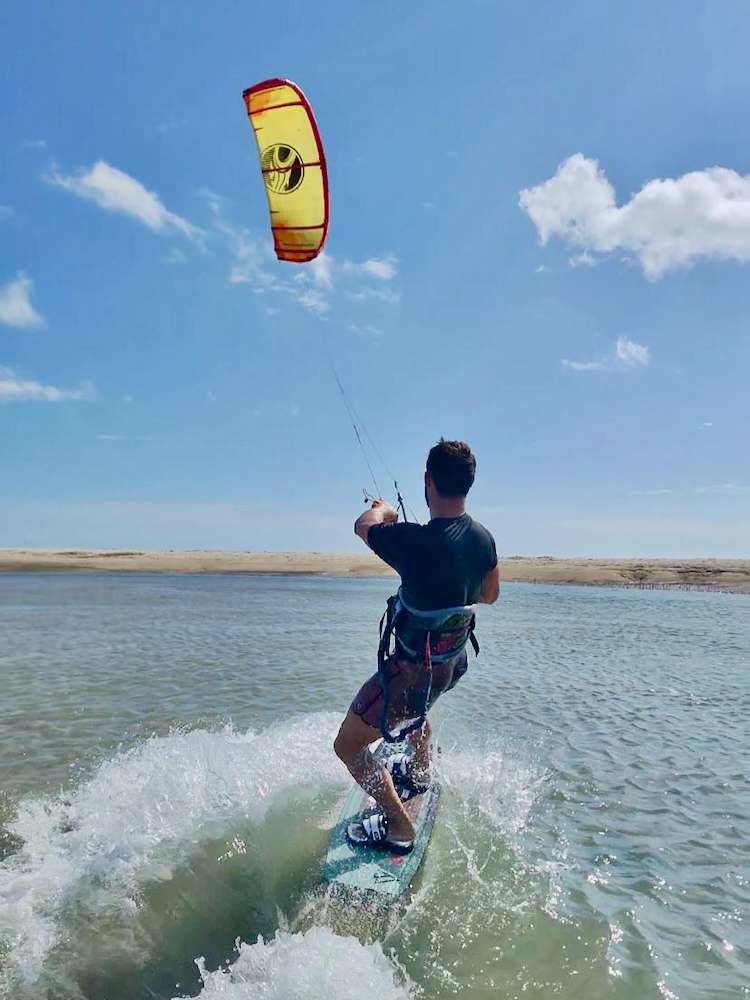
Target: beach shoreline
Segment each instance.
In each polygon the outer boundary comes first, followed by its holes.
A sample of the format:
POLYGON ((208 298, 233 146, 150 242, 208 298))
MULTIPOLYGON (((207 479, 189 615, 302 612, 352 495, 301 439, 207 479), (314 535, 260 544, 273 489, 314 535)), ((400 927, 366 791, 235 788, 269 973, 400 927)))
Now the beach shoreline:
MULTIPOLYGON (((318 552, 266 552, 198 550, 62 549, 0 548, 0 572, 34 572, 87 571, 169 573, 216 573, 282 575, 318 575, 347 578, 393 576, 394 571, 371 553, 341 554, 318 552)), ((714 590, 750 594, 750 559, 664 559, 572 558, 500 556, 500 576, 504 582, 714 590)))

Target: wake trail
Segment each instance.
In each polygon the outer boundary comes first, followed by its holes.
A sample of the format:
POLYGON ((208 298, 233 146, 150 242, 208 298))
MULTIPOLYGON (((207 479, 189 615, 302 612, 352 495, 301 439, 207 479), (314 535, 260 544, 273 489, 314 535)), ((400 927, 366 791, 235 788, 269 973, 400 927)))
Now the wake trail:
POLYGON ((47 955, 59 940, 61 919, 67 907, 96 893, 103 907, 117 906, 125 913, 136 910, 139 886, 151 878, 166 879, 191 846, 226 829, 228 821, 240 819, 260 824, 272 803, 285 793, 308 793, 346 784, 346 774, 330 748, 339 718, 328 713, 280 723, 259 732, 237 732, 230 727, 218 732, 197 730, 154 737, 103 763, 92 777, 63 796, 24 799, 8 829, 23 842, 21 848, 0 865, 0 939, 7 941, 8 956, 26 981, 37 979, 47 955))
MULTIPOLYGON (((340 717, 332 712, 301 716, 258 730, 181 730, 149 739, 104 761, 91 776, 63 795, 23 799, 9 830, 22 846, 0 864, 0 944, 9 984, 8 996, 29 996, 58 974, 75 980, 85 950, 69 955, 70 942, 103 926, 135 929, 127 959, 136 968, 147 958, 158 960, 160 945, 137 934, 151 884, 174 882, 174 893, 180 893, 180 869, 196 865, 204 886, 191 904, 200 907, 209 899, 213 882, 221 892, 223 865, 250 848, 255 865, 270 873, 267 883, 255 885, 277 906, 276 928, 249 942, 236 941, 236 957, 211 971, 204 960, 196 957, 202 997, 252 998, 349 998, 353 984, 388 1000, 405 1000, 420 993, 413 981, 417 971, 408 956, 436 916, 445 929, 433 932, 429 958, 436 969, 442 964, 440 936, 455 934, 464 900, 450 888, 455 877, 479 885, 492 880, 482 872, 479 855, 523 834, 542 779, 536 770, 504 756, 490 744, 446 752, 436 758, 437 775, 444 789, 431 851, 415 889, 399 907, 367 913, 365 906, 342 905, 323 889, 305 890, 299 879, 315 882, 321 843, 328 831, 332 798, 342 796, 351 781, 331 748, 340 717), (279 901, 279 876, 291 886, 286 903, 279 901)), ((475 904, 497 905, 497 893, 485 891, 475 904)), ((90 962, 99 950, 88 942, 90 962)), ((187 961, 198 954, 198 947, 182 956, 187 961)))

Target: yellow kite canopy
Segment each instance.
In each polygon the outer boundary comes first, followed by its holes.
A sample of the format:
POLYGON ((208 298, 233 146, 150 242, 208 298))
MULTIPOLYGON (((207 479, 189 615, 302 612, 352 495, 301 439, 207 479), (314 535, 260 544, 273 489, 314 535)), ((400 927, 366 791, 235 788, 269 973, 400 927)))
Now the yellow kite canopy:
POLYGON ((301 90, 289 80, 273 79, 255 85, 243 92, 249 118, 255 134, 268 201, 276 255, 281 260, 301 262, 313 260, 322 249, 327 233, 329 213, 327 172, 323 147, 311 107, 301 90))

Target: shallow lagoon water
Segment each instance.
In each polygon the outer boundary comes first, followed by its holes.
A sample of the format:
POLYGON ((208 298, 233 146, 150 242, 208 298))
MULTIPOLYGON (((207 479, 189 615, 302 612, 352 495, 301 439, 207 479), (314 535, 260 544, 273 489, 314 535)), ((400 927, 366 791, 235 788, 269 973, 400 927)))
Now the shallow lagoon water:
POLYGON ((114 574, 0 575, 0 996, 23 1000, 137 1000, 156 997, 317 998, 563 997, 571 1000, 737 998, 750 993, 750 596, 507 585, 497 606, 480 610, 481 657, 443 704, 439 769, 445 792, 424 868, 404 906, 376 914, 326 899, 318 881, 327 835, 348 781, 330 748, 341 714, 374 663, 377 627, 389 581, 306 578, 114 574))

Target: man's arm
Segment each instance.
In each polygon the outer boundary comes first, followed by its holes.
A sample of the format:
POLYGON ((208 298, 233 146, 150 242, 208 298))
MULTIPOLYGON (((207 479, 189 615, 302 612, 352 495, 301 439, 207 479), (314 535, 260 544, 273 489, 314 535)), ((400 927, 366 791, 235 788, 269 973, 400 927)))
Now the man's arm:
POLYGON ((497 563, 486 575, 483 581, 479 599, 479 603, 487 604, 491 604, 495 603, 499 596, 500 588, 499 567, 497 563))
POLYGON ((376 524, 389 523, 394 523, 398 521, 398 513, 392 506, 381 499, 374 499, 370 509, 363 512, 357 519, 354 525, 354 531, 369 547, 368 537, 369 529, 376 524))

